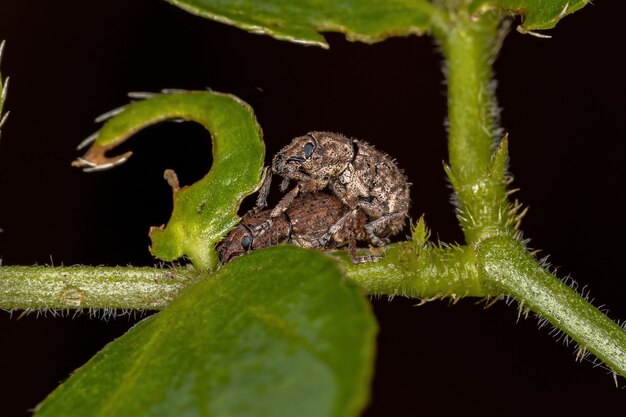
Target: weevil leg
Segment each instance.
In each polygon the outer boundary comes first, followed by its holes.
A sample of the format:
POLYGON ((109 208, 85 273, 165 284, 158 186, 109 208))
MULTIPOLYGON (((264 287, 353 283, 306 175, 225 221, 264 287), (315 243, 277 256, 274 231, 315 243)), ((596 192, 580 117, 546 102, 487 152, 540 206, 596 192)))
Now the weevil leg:
POLYGON ((331 226, 325 234, 319 239, 319 244, 321 248, 327 246, 331 238, 340 230, 345 226, 348 221, 354 219, 357 213, 358 208, 356 208, 349 211, 345 214, 331 226))
POLYGON ((267 233, 271 233, 272 227, 274 222, 271 218, 257 225, 250 229, 252 235, 257 236, 263 235, 263 234, 267 233))
POLYGON ((270 167, 266 166, 263 170, 262 177, 262 183, 259 189, 257 197, 256 204, 253 210, 257 212, 267 207, 267 198, 269 194, 272 178, 272 173, 270 167))
POLYGON ((348 250, 350 254, 352 263, 355 264, 360 264, 377 261, 381 258, 381 254, 375 254, 370 250, 369 255, 364 255, 362 256, 358 255, 356 245, 356 239, 352 235, 348 243, 348 250))
POLYGON ((358 255, 356 248, 356 240, 353 235, 349 238, 348 245, 348 250, 350 254, 351 258, 353 264, 356 264, 361 263, 361 259, 358 255))
POLYGON ((280 185, 280 190, 281 192, 285 192, 289 186, 290 181, 289 178, 285 177, 282 181, 280 185))
POLYGON ((384 227, 384 226, 393 221, 404 216, 406 214, 399 212, 395 212, 383 216, 363 226, 368 234, 368 237, 371 243, 376 246, 382 246, 390 242, 388 239, 377 236, 377 233, 380 233, 384 227))
POLYGON ((287 210, 293 201, 298 195, 300 192, 301 187, 299 183, 283 197, 272 211, 271 213, 271 217, 277 217, 287 210))

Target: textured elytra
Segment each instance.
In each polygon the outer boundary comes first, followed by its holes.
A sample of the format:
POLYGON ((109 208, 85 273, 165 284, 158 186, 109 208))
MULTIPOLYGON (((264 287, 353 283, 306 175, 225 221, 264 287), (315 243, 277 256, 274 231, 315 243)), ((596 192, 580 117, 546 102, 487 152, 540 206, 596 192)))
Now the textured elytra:
POLYGON ((387 237, 399 232, 404 225, 410 204, 409 185, 404 174, 391 157, 363 141, 349 138, 341 134, 329 132, 311 132, 306 135, 298 137, 276 154, 272 163, 272 172, 284 178, 281 188, 284 192, 292 180, 297 182, 296 186, 282 199, 271 214, 275 216, 287 209, 297 194, 303 192, 312 193, 326 189, 338 197, 350 208, 350 212, 337 222, 330 231, 339 230, 348 219, 357 215, 360 210, 367 216, 368 222, 365 226, 369 241, 375 245, 383 245, 387 237))
POLYGON ((328 242, 321 243, 322 238, 337 221, 350 211, 336 196, 321 192, 310 194, 302 194, 295 199, 286 211, 282 212, 276 217, 271 216, 272 210, 251 211, 244 216, 240 222, 217 247, 218 254, 221 262, 226 263, 243 254, 253 250, 285 243, 291 243, 301 247, 309 248, 332 249, 348 245, 356 260, 355 249, 356 241, 368 239, 364 227, 367 221, 364 214, 360 213, 342 228, 332 235, 328 242))

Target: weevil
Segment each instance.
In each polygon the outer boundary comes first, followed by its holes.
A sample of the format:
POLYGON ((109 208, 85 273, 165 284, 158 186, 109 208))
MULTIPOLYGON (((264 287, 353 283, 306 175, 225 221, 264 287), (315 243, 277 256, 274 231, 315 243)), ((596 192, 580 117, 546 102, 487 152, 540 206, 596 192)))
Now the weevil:
POLYGON ((366 217, 363 213, 359 213, 346 222, 343 228, 333 233, 330 239, 321 244, 321 239, 337 221, 350 211, 336 196, 322 192, 310 194, 304 193, 295 198, 287 209, 272 218, 272 210, 252 210, 244 216, 241 221, 216 248, 221 262, 226 263, 247 252, 261 248, 285 243, 289 243, 308 248, 332 249, 348 246, 354 263, 370 260, 371 256, 359 257, 356 252, 356 241, 368 239, 364 227, 367 221, 366 217))
POLYGON ((321 190, 327 190, 339 198, 350 209, 331 226, 321 239, 322 245, 361 212, 366 215, 368 222, 364 227, 367 234, 367 240, 374 245, 381 246, 388 242, 388 237, 399 232, 404 226, 410 203, 409 184, 405 175, 392 158, 363 141, 349 138, 339 133, 325 132, 311 132, 303 136, 297 137, 274 156, 270 175, 267 175, 258 200, 260 208, 265 205, 272 173, 283 177, 280 189, 285 192, 291 181, 296 181, 295 187, 286 194, 272 211, 272 217, 276 217, 289 208, 299 193, 314 193, 321 190))

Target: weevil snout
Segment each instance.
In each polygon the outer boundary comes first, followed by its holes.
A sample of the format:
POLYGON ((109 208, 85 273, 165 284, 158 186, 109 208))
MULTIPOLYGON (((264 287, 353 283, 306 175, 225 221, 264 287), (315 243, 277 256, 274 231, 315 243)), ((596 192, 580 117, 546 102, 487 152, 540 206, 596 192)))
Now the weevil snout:
POLYGON ((272 164, 272 172, 274 173, 281 174, 293 172, 298 170, 299 166, 304 162, 304 158, 297 156, 291 156, 287 159, 283 153, 278 153, 275 157, 272 164))

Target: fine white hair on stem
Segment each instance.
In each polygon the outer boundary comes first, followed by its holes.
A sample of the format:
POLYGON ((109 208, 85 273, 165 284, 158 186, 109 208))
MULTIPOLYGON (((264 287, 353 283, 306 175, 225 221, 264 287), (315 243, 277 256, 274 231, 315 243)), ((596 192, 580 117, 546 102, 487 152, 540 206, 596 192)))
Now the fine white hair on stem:
POLYGON ((136 92, 131 92, 127 93, 127 96, 132 99, 146 99, 151 98, 157 95, 158 95, 158 93, 148 92, 143 92, 140 91, 136 92))
POLYGON ((7 77, 2 85, 2 90, 0 93, 0 102, 2 102, 2 103, 6 100, 8 89, 8 88, 10 77, 7 77))
POLYGON ((127 106, 122 106, 115 108, 104 113, 95 118, 95 123, 100 123, 105 121, 119 114, 125 110, 127 106))
POLYGON ((78 159, 77 157, 77 161, 80 165, 81 166, 94 167, 98 166, 96 164, 83 158, 79 157, 78 159))
POLYGON ((5 82, 0 82, 0 88, 1 86, 0 93, 0 129, 6 121, 9 114, 8 110, 3 116, 2 113, 2 108, 6 99, 8 91, 9 80, 10 80, 8 76, 4 81, 5 82))
MULTIPOLYGON (((82 141, 80 143, 77 147, 76 150, 81 150, 92 144, 97 138, 99 134, 99 130, 90 135, 82 141)), ((86 163, 87 161, 82 160, 86 163)))
MULTIPOLYGON (((125 317, 129 320, 137 320, 147 316, 150 310, 142 309, 118 309, 110 307, 100 308, 80 308, 76 309, 64 308, 58 308, 40 307, 42 308, 23 309, 17 318, 18 320, 24 317, 33 315, 37 318, 56 317, 75 319, 84 315, 91 319, 107 321, 125 317)), ((6 310, 12 319, 14 313, 21 311, 18 309, 10 309, 6 310)))
POLYGON ((0 120, 0 129, 6 121, 8 117, 9 113, 10 112, 6 112, 2 117, 0 120))
POLYGON ((557 17, 557 21, 559 20, 565 16, 569 8, 570 4, 570 2, 567 2, 564 6, 561 11, 557 17))
POLYGON ((167 89, 162 89, 161 92, 163 94, 177 94, 188 93, 189 91, 190 90, 183 89, 169 88, 165 88, 167 89))
POLYGON ((107 163, 99 165, 94 164, 87 161, 81 158, 78 158, 82 161, 86 161, 89 166, 83 169, 84 172, 95 172, 107 170, 111 169, 124 163, 129 159, 126 157, 122 157, 113 162, 107 163))
POLYGON ((0 43, 0 63, 1 65, 3 54, 3 53, 6 42, 7 41, 3 40, 0 43))
MULTIPOLYGON (((6 121, 8 116, 9 112, 7 112, 2 116, 2 109, 7 96, 9 81, 9 77, 3 80, 0 75, 0 129, 6 121)), ((3 57, 4 48, 6 43, 4 39, 0 43, 0 65, 3 57)))

